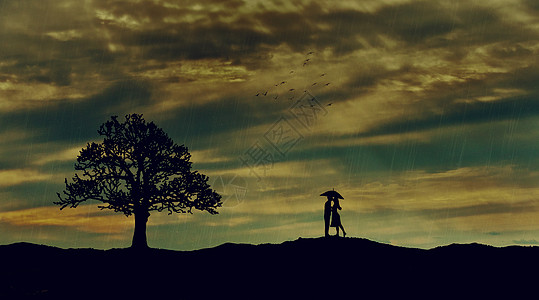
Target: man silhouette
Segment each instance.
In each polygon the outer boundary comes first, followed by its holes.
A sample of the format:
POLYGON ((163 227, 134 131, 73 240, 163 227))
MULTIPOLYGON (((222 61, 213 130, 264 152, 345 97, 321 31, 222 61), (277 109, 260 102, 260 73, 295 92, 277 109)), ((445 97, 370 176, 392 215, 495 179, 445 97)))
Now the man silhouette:
POLYGON ((324 210, 325 232, 325 237, 328 237, 329 235, 329 229, 331 214, 331 199, 328 195, 327 200, 325 203, 324 210))

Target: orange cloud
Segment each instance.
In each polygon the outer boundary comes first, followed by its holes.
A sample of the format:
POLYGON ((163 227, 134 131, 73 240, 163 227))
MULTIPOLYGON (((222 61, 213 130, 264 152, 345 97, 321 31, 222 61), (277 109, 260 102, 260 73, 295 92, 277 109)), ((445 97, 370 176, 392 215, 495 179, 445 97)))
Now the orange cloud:
POLYGON ((112 234, 125 232, 133 228, 133 223, 132 219, 119 214, 112 215, 106 211, 101 211, 94 205, 84 205, 74 209, 65 209, 60 212, 59 207, 40 207, 4 212, 0 212, 0 222, 22 227, 41 226, 55 226, 75 228, 80 231, 96 233, 105 233, 112 234))
MULTIPOLYGON (((134 229, 134 218, 125 216, 121 213, 117 213, 107 210, 101 210, 94 204, 88 204, 86 205, 81 205, 74 209, 67 208, 60 210, 58 206, 50 206, 0 212, 0 223, 4 223, 20 227, 45 226, 56 226, 70 228, 85 232, 107 234, 128 234, 134 229)), ((195 215, 187 214, 175 214, 171 216, 165 213, 153 213, 149 220, 148 226, 156 226, 166 224, 171 224, 182 223, 193 220, 195 215)))

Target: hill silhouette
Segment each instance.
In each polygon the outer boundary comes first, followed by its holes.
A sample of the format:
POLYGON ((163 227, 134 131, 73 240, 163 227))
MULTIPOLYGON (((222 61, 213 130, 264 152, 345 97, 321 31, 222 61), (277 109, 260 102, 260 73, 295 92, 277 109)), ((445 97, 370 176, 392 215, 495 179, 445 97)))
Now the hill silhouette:
POLYGON ((478 244, 454 244, 427 250, 394 246, 359 238, 300 238, 278 244, 262 244, 258 245, 226 243, 216 247, 192 251, 177 251, 158 249, 135 251, 129 248, 104 250, 88 249, 65 249, 27 243, 18 243, 0 246, 2 265, 0 281, 0 299, 34 298, 38 299, 95 298, 105 299, 114 297, 147 296, 153 299, 179 299, 225 297, 258 298, 327 297, 334 298, 351 293, 359 298, 387 298, 391 296, 426 296, 436 298, 443 296, 474 296, 497 295, 503 291, 516 295, 531 290, 536 284, 539 256, 539 248, 515 246, 495 247, 478 244))

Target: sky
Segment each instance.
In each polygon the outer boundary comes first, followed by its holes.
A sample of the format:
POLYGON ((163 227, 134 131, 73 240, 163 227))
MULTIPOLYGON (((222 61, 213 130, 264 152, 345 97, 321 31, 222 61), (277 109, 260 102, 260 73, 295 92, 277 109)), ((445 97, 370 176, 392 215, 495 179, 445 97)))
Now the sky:
POLYGON ((77 154, 89 142, 99 142, 98 127, 111 118, 137 112, 163 129, 175 142, 189 147, 194 169, 208 176, 213 188, 224 197, 218 216, 198 211, 191 214, 152 213, 147 229, 149 247, 183 250, 200 249, 226 243, 273 243, 323 235, 323 192, 334 189, 343 194, 341 218, 348 235, 395 245, 428 249, 446 244, 478 242, 497 246, 539 244, 539 62, 539 5, 533 0, 454 1, 378 0, 339 1, 155 0, 136 1, 86 0, 0 0, 0 205, 0 245, 23 241, 69 248, 86 247, 105 249, 130 246, 135 221, 121 214, 97 209, 99 203, 89 201, 75 209, 58 209, 56 193, 64 190, 64 179, 73 177, 77 154))

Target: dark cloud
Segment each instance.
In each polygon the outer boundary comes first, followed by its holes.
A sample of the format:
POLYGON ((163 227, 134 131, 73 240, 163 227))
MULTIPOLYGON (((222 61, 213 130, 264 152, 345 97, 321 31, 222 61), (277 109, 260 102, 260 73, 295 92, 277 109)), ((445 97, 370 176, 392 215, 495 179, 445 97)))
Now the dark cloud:
POLYGON ((406 116, 410 119, 402 120, 396 119, 385 124, 372 129, 364 133, 360 133, 358 136, 362 137, 409 132, 454 125, 462 125, 470 123, 487 122, 511 119, 519 119, 539 115, 539 104, 536 100, 538 95, 532 95, 529 97, 517 97, 501 100, 489 102, 475 101, 460 103, 455 103, 445 106, 446 110, 440 113, 435 113, 414 118, 413 116, 406 116))
POLYGON ((531 0, 524 0, 523 3, 530 9, 535 13, 539 13, 539 3, 537 1, 531 0))
POLYGON ((2 18, 0 22, 4 24, 0 30, 0 33, 6 33, 13 32, 18 34, 23 33, 39 37, 44 33, 68 30, 72 30, 87 29, 89 21, 91 17, 84 2, 57 0, 22 0, 18 1, 6 0, 0 0, 0 14, 2 18))
MULTIPOLYGON (((275 103, 271 102, 261 102, 253 103, 242 98, 232 97, 227 97, 205 104, 181 108, 173 111, 174 117, 163 119, 160 123, 174 139, 176 143, 184 144, 196 147, 198 149, 217 148, 218 151, 229 152, 245 151, 242 146, 247 147, 255 141, 244 135, 241 131, 263 124, 267 124, 267 130, 281 116, 280 111, 275 108, 275 103)), ((265 132, 263 128, 255 138, 261 138, 265 132)))
POLYGON ((537 211, 537 208, 534 201, 524 201, 517 203, 495 203, 479 204, 461 207, 437 209, 423 210, 421 214, 430 218, 437 219, 460 217, 462 217, 497 214, 510 213, 518 214, 519 213, 527 213, 537 211))
MULTIPOLYGON (((395 134, 461 125, 495 122, 506 120, 517 120, 539 116, 539 105, 536 100, 539 96, 539 89, 536 84, 539 79, 539 72, 537 66, 533 64, 522 67, 514 67, 506 72, 486 73, 479 76, 463 76, 461 80, 448 82, 444 81, 435 82, 429 85, 424 85, 419 81, 414 82, 414 78, 422 74, 429 74, 429 70, 404 64, 400 69, 390 70, 380 66, 366 64, 361 71, 353 75, 346 85, 352 93, 359 91, 360 93, 373 87, 380 82, 387 79, 402 82, 408 85, 417 86, 424 90, 420 92, 403 94, 404 100, 397 104, 405 113, 390 119, 372 128, 356 133, 356 137, 369 137, 388 134, 395 134), (508 95, 504 94, 504 90, 510 91, 508 95)), ((528 52, 515 45, 515 51, 528 52)), ((447 72, 453 72, 448 66, 447 72)))
POLYGON ((534 51, 519 44, 509 43, 501 47, 498 45, 494 48, 490 50, 490 55, 497 59, 515 59, 522 60, 527 58, 534 54, 534 51))
POLYGON ((418 74, 421 70, 413 67, 407 64, 401 66, 396 69, 387 69, 387 67, 380 64, 366 63, 361 65, 361 69, 355 74, 351 74, 350 79, 344 84, 345 88, 354 90, 359 89, 366 89, 374 87, 382 80, 387 79, 398 79, 403 80, 402 76, 407 75, 418 74))
MULTIPOLYGON (((262 124, 268 124, 268 128, 280 115, 273 102, 252 103, 237 97, 227 97, 204 104, 186 106, 158 114, 152 112, 155 85, 139 80, 124 80, 115 83, 94 95, 79 100, 61 99, 31 108, 0 114, 0 133, 18 130, 33 133, 28 138, 34 144, 49 144, 48 149, 31 150, 38 153, 56 151, 67 145, 84 143, 99 138, 97 131, 100 125, 114 115, 123 116, 129 113, 143 113, 147 121, 154 121, 167 132, 177 144, 184 144, 195 149, 211 149, 217 147, 217 152, 229 153, 246 150, 249 145, 241 143, 254 143, 254 139, 245 141, 245 136, 240 133, 242 130, 262 124), (266 107, 261 112, 260 106, 266 107), (59 149, 55 144, 61 145, 59 149)), ((27 160, 26 146, 13 146, 4 148, 4 155, 0 161, 0 165, 6 168, 16 166, 27 160)), ((225 163, 227 167, 237 167, 238 160, 225 163)), ((260 131, 260 139, 265 131, 260 131)))
POLYGON ((243 1, 230 1, 214 4, 223 8, 217 12, 206 10, 196 10, 183 3, 183 7, 166 7, 147 1, 127 5, 123 0, 111 4, 107 1, 100 4, 101 8, 110 12, 117 18, 128 17, 140 22, 147 23, 147 19, 151 20, 151 25, 135 29, 127 27, 113 20, 103 19, 96 19, 96 25, 104 23, 103 30, 114 37, 114 41, 127 47, 127 54, 142 53, 142 58, 162 61, 197 60, 207 58, 233 60, 237 63, 244 59, 253 63, 249 59, 251 55, 259 56, 264 52, 263 45, 275 45, 279 43, 278 39, 255 29, 255 24, 252 19, 240 16, 233 22, 225 22, 222 18, 234 16, 236 8, 242 5, 243 1), (196 21, 184 21, 183 18, 194 18, 196 21), (170 22, 165 20, 171 18, 176 21, 170 22))
MULTIPOLYGON (((380 35, 384 35, 408 42, 416 43, 428 38, 445 34, 453 30, 456 21, 444 14, 443 8, 429 2, 412 4, 386 8, 374 13, 367 13, 350 10, 325 11, 313 3, 297 11, 289 12, 267 11, 254 12, 250 15, 237 16, 233 21, 223 21, 222 16, 228 16, 231 12, 224 9, 218 13, 207 13, 208 18, 205 17, 193 22, 165 23, 163 19, 174 14, 155 5, 142 2, 137 5, 151 8, 146 10, 131 6, 127 7, 118 3, 110 9, 116 17, 129 16, 138 20, 149 18, 154 21, 148 29, 134 30, 112 23, 107 24, 106 30, 113 34, 116 40, 130 47, 142 47, 145 58, 159 59, 165 61, 187 59, 195 60, 206 58, 228 59, 239 61, 266 52, 271 51, 271 47, 283 44, 290 46, 295 52, 303 52, 314 47, 318 49, 331 48, 338 56, 364 47, 357 37, 363 38, 372 46, 381 46, 380 35), (259 24, 263 25, 264 31, 259 30, 259 24)), ((197 13, 188 9, 176 10, 178 20, 183 16, 197 13)))
POLYGON ((423 141, 416 141, 412 139, 405 139, 391 143, 380 145, 369 145, 344 147, 341 154, 346 157, 344 165, 352 166, 357 164, 358 172, 372 168, 380 170, 397 170, 422 169, 435 171, 456 168, 464 166, 474 166, 509 163, 529 168, 531 162, 535 160, 535 154, 539 149, 537 143, 532 143, 521 135, 529 135, 533 133, 533 122, 539 114, 539 105, 536 100, 537 95, 526 97, 517 97, 491 102, 482 102, 462 103, 447 105, 444 113, 424 115, 416 120, 412 115, 407 115, 406 119, 395 119, 367 131, 340 137, 345 140, 350 137, 352 143, 354 139, 365 137, 373 137, 387 135, 404 135, 411 132, 421 132, 436 129, 437 134, 423 141), (362 158, 348 158, 347 153, 355 153, 362 158))
POLYGON ((384 33, 392 35, 407 42, 416 43, 424 41, 425 39, 446 34, 452 31, 458 26, 457 19, 453 16, 439 3, 431 1, 420 1, 416 2, 411 2, 395 6, 389 6, 382 9, 376 13, 374 17, 380 30, 379 33, 384 33))
POLYGON ((16 9, 16 5, 6 5, 7 10, 0 12, 0 19, 4 17, 4 31, 0 30, 0 39, 3 45, 0 49, 0 61, 7 62, 0 65, 0 73, 19 83, 27 83, 37 82, 50 84, 58 86, 67 86, 73 83, 72 75, 76 75, 77 83, 93 74, 99 74, 106 78, 121 77, 124 68, 110 67, 122 56, 111 52, 107 47, 106 39, 98 35, 92 25, 90 20, 85 16, 86 12, 77 6, 70 8, 82 10, 66 11, 53 3, 49 3, 43 7, 41 1, 22 1, 24 9, 16 9), (41 20, 33 15, 43 15, 44 10, 51 19, 41 20), (41 7, 42 12, 32 7, 30 2, 35 2, 37 8, 41 7), (83 21, 75 21, 77 14, 83 21), (21 24, 12 29, 10 24, 21 24))
MULTIPOLYGON (((149 60, 159 61, 155 66, 167 67, 167 62, 187 60, 214 59, 231 61, 235 65, 244 65, 250 70, 264 68, 264 63, 277 45, 288 45, 294 52, 303 53, 308 50, 332 49, 335 55, 342 55, 367 47, 386 47, 381 38, 388 38, 416 47, 445 47, 452 56, 445 57, 450 60, 463 59, 472 45, 492 43, 499 40, 522 41, 528 39, 531 33, 505 21, 495 11, 467 3, 451 6, 429 1, 389 5, 370 13, 353 10, 336 9, 328 10, 313 2, 305 6, 298 6, 298 10, 285 12, 265 10, 239 12, 245 6, 243 1, 184 3, 177 7, 166 6, 150 1, 96 1, 92 5, 59 6, 50 1, 27 1, 18 3, 3 1, 4 14, 24 24, 24 29, 0 31, 4 46, 0 51, 0 59, 17 60, 15 65, 0 67, 0 73, 17 75, 20 81, 51 83, 60 86, 73 84, 72 75, 97 74, 106 78, 125 77, 127 73, 135 72, 149 60), (215 10, 194 9, 194 5, 212 5, 219 8, 215 10), (32 18, 41 11, 47 11, 47 19, 32 18), (115 51, 110 50, 111 42, 120 48, 115 51), (456 33, 451 39, 446 38, 449 33, 456 33), (139 25, 129 25, 129 20, 139 25)), ((492 49, 493 56, 516 55, 529 50, 508 45, 503 49, 492 49)), ((369 85, 370 77, 357 84, 369 85)))
MULTIPOLYGON (((382 36, 389 37, 412 46, 424 47, 446 47, 458 49, 480 44, 488 44, 496 41, 515 40, 526 41, 533 33, 518 27, 514 24, 506 22, 499 14, 492 9, 476 6, 469 3, 462 3, 449 10, 447 5, 431 1, 417 1, 391 6, 386 6, 372 13, 368 13, 351 10, 342 10, 326 11, 320 10, 314 5, 294 17, 295 22, 303 24, 305 35, 312 37, 308 42, 322 49, 328 47, 334 49, 336 54, 345 54, 351 51, 364 48, 364 44, 360 43, 358 37, 362 38, 372 47, 385 47, 379 38, 382 36), (323 29, 308 25, 308 21, 302 21, 302 18, 315 24, 319 22, 327 26, 323 29), (451 39, 446 38, 449 33, 456 33, 451 39)), ((282 30, 274 30, 275 35, 286 36, 286 27, 282 25, 282 30)))
MULTIPOLYGON (((315 3, 302 7, 296 11, 283 12, 262 10, 243 15, 233 13, 244 4, 241 0, 223 3, 219 12, 198 11, 187 5, 180 7, 165 7, 150 1, 131 2, 121 1, 103 1, 95 3, 96 7, 111 14, 116 21, 86 13, 79 21, 71 11, 64 27, 58 21, 26 20, 32 30, 15 33, 1 32, 2 36, 12 43, 0 50, 0 56, 15 59, 17 63, 0 68, 3 74, 16 74, 21 81, 49 83, 59 86, 72 85, 74 75, 96 72, 111 78, 124 78, 129 71, 140 72, 150 69, 167 68, 167 62, 210 58, 231 60, 237 65, 246 64, 250 69, 262 67, 274 46, 288 44, 294 51, 303 52, 312 47, 333 49, 336 54, 344 54, 368 46, 383 47, 379 37, 383 35, 413 46, 446 45, 455 52, 466 45, 490 42, 507 38, 510 29, 494 10, 475 6, 468 3, 448 7, 432 1, 416 2, 385 6, 371 13, 343 9, 325 10, 315 3), (50 31, 61 31, 70 28, 82 31, 80 38, 62 41, 46 35, 50 31), (116 20, 130 18, 142 23, 149 19, 149 25, 133 29, 116 20), (180 19, 187 16, 201 17, 196 21, 165 22, 166 17, 180 19), (109 40, 125 48, 114 53, 106 46, 109 40), (443 37, 452 32, 458 34, 454 41, 448 41, 443 37), (152 66, 145 63, 149 60, 156 61, 152 66), (368 45, 363 44, 357 37, 367 41, 368 45), (235 17, 225 22, 224 17, 235 17), (46 23, 45 27, 36 28, 42 23, 46 23)), ((487 80, 509 87, 531 89, 537 78, 534 67, 510 74, 504 79, 469 80, 457 85, 439 84, 426 93, 426 97, 412 109, 415 113, 388 122, 358 135, 366 137, 383 134, 407 132, 451 125, 532 116, 538 112, 533 100, 536 93, 489 103, 477 101, 462 103, 454 100, 464 95, 487 94, 496 86, 487 80)), ((148 98, 148 89, 124 81, 79 103, 66 100, 58 101, 47 109, 47 115, 37 128, 46 128, 55 114, 66 112, 66 108, 73 110, 73 117, 102 119, 116 110, 115 103, 135 107, 142 105, 137 99, 148 98), (133 91, 128 91, 120 86, 133 86, 133 91)), ((236 107, 240 100, 224 98, 218 102, 179 112, 178 120, 191 120, 195 126, 179 126, 192 129, 190 134, 220 133, 270 121, 274 114, 263 120, 256 120, 236 107), (191 115, 212 117, 194 120, 191 115)), ((409 64, 392 71, 380 65, 374 64, 353 76, 345 86, 351 90, 334 92, 334 99, 347 99, 350 94, 365 93, 383 79, 413 80, 413 76, 404 76, 424 71, 409 64)), ((21 6, 25 8, 24 16, 30 16, 40 9, 49 11, 52 17, 68 11, 45 1, 36 8, 27 1, 17 5, 10 2, 2 2, 8 12, 21 14, 21 6)), ((491 53, 495 60, 532 54, 530 49, 508 42, 504 48, 492 48, 491 53)), ((25 111, 6 118, 7 122, 23 115, 30 117, 30 127, 38 112, 25 111)), ((179 76, 168 76, 168 82, 187 82, 190 78, 179 76)), ((524 30, 512 35, 512 39, 523 39, 528 33, 524 30)), ((73 8, 85 12, 83 6, 73 8)))
POLYGON ((71 81, 70 77, 72 68, 70 64, 64 61, 54 60, 50 60, 46 62, 39 62, 42 67, 39 71, 32 72, 33 74, 28 77, 30 81, 36 81, 44 83, 51 83, 60 86, 65 86, 70 85, 71 81))
POLYGON ((144 57, 148 59, 155 59, 165 61, 172 61, 185 59, 192 60, 196 60, 208 58, 223 59, 237 59, 241 60, 243 56, 258 52, 260 44, 276 44, 266 34, 247 28, 233 28, 228 26, 223 23, 216 23, 211 25, 194 26, 186 24, 176 26, 168 31, 157 30, 154 32, 147 32, 137 33, 132 36, 125 36, 126 43, 137 45, 143 48, 144 57))
POLYGON ((32 142, 75 141, 86 141, 97 137, 96 132, 100 124, 107 120, 112 115, 122 115, 140 110, 151 104, 152 86, 146 82, 133 80, 128 80, 115 83, 97 94, 84 99, 74 100, 56 100, 23 110, 0 114, 1 126, 4 131, 19 129, 29 132, 39 133, 32 136, 32 142))
POLYGON ((160 24, 166 16, 182 15, 186 13, 190 10, 172 7, 165 7, 152 1, 136 1, 138 2, 128 1, 116 0, 114 1, 94 1, 95 8, 107 11, 112 15, 113 19, 96 17, 100 24, 103 21, 107 21, 109 26, 118 22, 113 20, 116 19, 120 19, 127 16, 141 22, 148 18, 151 24, 155 23, 160 24))

